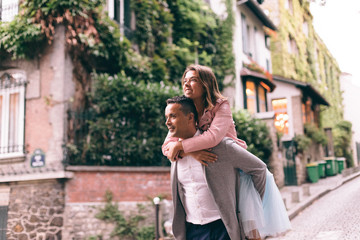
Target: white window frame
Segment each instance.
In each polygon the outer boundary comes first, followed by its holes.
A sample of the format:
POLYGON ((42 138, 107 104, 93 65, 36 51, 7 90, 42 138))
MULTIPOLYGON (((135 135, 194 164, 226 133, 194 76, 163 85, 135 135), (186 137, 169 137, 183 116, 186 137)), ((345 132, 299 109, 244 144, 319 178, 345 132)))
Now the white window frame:
MULTIPOLYGON (((119 21, 120 20, 119 24, 121 36, 124 36, 124 0, 120 0, 120 17, 119 21)), ((115 17, 115 5, 116 4, 113 2, 117 0, 108 0, 108 13, 109 17, 115 21, 114 19, 115 17)))
POLYGON ((15 17, 18 13, 19 7, 19 0, 1 0, 0 3, 1 14, 0 17, 0 21, 5 22, 11 22, 15 17))
POLYGON ((4 86, 0 88, 0 96, 2 96, 1 121, 1 126, 0 124, 1 131, 0 138, 1 136, 0 151, 0 160, 5 159, 17 158, 25 156, 24 151, 24 145, 25 105, 25 93, 26 75, 23 71, 17 70, 12 69, 7 71, 0 71, 0 78, 6 73, 12 76, 16 80, 16 84, 13 84, 9 87, 4 87, 4 86), (17 150, 8 152, 3 150, 10 147, 9 144, 9 125, 10 117, 9 119, 10 95, 14 93, 19 93, 19 101, 18 106, 19 114, 18 119, 16 124, 18 129, 16 146, 18 146, 17 150))

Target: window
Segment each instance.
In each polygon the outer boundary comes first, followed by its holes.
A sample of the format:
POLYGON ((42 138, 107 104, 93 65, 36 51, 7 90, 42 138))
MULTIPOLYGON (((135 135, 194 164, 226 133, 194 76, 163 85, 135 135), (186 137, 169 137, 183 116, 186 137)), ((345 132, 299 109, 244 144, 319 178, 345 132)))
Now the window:
POLYGON ((24 94, 25 90, 25 75, 21 73, 16 73, 10 74, 6 72, 1 74, 0 75, 0 159, 9 158, 20 157, 24 155, 24 104, 25 98, 24 94))
POLYGON ((260 85, 257 86, 258 92, 258 100, 259 112, 266 112, 267 110, 266 105, 267 107, 266 100, 266 92, 264 88, 260 85))
POLYGON ((270 43, 271 39, 269 35, 265 35, 265 47, 268 49, 270 49, 271 41, 270 43))
POLYGON ((304 18, 303 27, 303 32, 306 36, 307 38, 308 36, 309 30, 308 23, 304 18))
POLYGON ((255 113, 257 112, 256 101, 256 90, 255 83, 251 81, 246 81, 246 107, 250 113, 255 113))
POLYGON ((0 206, 0 239, 6 239, 7 224, 8 214, 8 206, 0 206))
POLYGON ((108 13, 109 17, 118 23, 120 27, 120 32, 128 38, 131 36, 131 17, 130 0, 108 0, 108 5, 107 3, 108 9, 108 13))
POLYGON ((245 15, 241 14, 242 24, 242 37, 243 47, 243 51, 245 54, 249 54, 250 52, 250 43, 249 39, 250 35, 250 28, 247 23, 245 15))
POLYGON ((245 80, 245 86, 244 103, 245 107, 250 113, 265 112, 269 109, 267 107, 266 94, 266 90, 256 81, 247 80, 246 82, 245 80))
POLYGON ((274 124, 277 131, 282 133, 284 134, 288 134, 289 132, 289 122, 288 124, 289 117, 287 111, 287 99, 285 98, 281 98, 283 99, 278 99, 272 100, 272 104, 273 110, 275 113, 275 119, 274 124))
POLYGON ((270 73, 271 72, 270 65, 270 60, 268 59, 266 59, 266 70, 270 73))
POLYGON ((285 9, 289 10, 290 13, 293 14, 293 7, 292 0, 285 0, 284 5, 285 3, 285 9))
POLYGON ((7 22, 9 22, 13 20, 14 18, 18 13, 19 0, 0 0, 0 21, 7 22))
POLYGON ((254 58, 256 62, 259 62, 259 55, 257 46, 257 42, 258 32, 256 27, 254 27, 254 35, 253 39, 254 53, 254 58))
POLYGON ((312 109, 312 104, 310 99, 307 99, 306 101, 302 103, 302 109, 303 123, 314 123, 314 113, 312 109))
POLYGON ((298 55, 298 48, 296 42, 293 37, 289 35, 288 42, 288 51, 290 54, 294 54, 298 55))

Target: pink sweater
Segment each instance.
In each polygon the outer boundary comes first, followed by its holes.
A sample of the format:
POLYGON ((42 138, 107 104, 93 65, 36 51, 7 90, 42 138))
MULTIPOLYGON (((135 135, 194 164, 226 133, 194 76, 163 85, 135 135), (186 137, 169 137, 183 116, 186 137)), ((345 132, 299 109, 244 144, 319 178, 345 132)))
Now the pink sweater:
MULTIPOLYGON (((222 99, 218 99, 216 104, 214 108, 210 110, 206 110, 200 120, 199 124, 199 128, 203 130, 203 134, 186 139, 182 141, 183 148, 185 153, 197 151, 205 149, 211 148, 219 144, 221 140, 225 137, 229 137, 233 139, 242 147, 246 149, 247 147, 245 141, 238 139, 237 136, 230 106, 227 100, 222 99)), ((178 141, 178 138, 172 137, 166 137, 166 138, 162 146, 162 151, 165 156, 167 155, 167 151, 164 150, 167 144, 170 142, 178 141)))

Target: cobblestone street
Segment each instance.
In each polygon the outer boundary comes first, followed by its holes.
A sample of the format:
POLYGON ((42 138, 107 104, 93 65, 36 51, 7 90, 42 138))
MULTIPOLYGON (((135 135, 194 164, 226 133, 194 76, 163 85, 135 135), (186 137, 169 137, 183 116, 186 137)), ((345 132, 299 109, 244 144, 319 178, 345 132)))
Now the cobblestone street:
POLYGON ((291 221, 293 229, 284 236, 275 238, 266 238, 273 240, 353 240, 360 239, 360 209, 359 205, 360 195, 360 177, 358 177, 322 197, 307 208, 291 221))

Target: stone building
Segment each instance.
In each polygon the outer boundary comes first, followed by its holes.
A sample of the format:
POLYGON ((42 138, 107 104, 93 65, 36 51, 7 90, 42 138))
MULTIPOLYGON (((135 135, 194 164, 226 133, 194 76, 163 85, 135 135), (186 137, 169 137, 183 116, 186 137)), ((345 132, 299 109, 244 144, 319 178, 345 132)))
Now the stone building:
POLYGON ((320 38, 316 33, 312 24, 312 16, 309 7, 309 1, 297 0, 266 0, 261 6, 275 24, 278 30, 275 34, 271 35, 271 48, 272 68, 273 74, 311 84, 316 90, 328 100, 331 107, 321 108, 321 113, 320 126, 323 128, 333 128, 335 124, 343 119, 343 105, 340 84, 340 76, 341 72, 336 61, 320 38))
MULTIPOLYGON (((13 60, 8 54, 0 55, 0 239, 14 240, 77 239, 87 239, 91 237, 110 239, 115 223, 107 223, 95 217, 106 203, 104 198, 108 190, 114 193, 113 201, 120 203, 119 208, 125 215, 135 213, 139 203, 143 204, 142 213, 149 225, 154 225, 155 216, 151 199, 160 194, 163 199, 162 205, 167 204, 170 198, 170 168, 90 168, 66 168, 64 162, 67 156, 64 146, 68 142, 69 115, 75 95, 79 89, 75 79, 73 62, 66 48, 64 25, 57 25, 53 42, 30 60, 13 60)), ((18 12, 18 1, 1 1, 0 6, 0 21, 11 21, 18 12)), ((112 13, 120 22, 124 22, 124 11, 121 16, 112 13)), ((114 11, 114 1, 108 1, 106 6, 114 11)), ((130 1, 120 1, 123 8, 130 1)), ((166 206, 163 209, 172 209, 166 206)), ((170 211, 165 211, 165 215, 170 211)))
POLYGON ((65 136, 67 116, 66 112, 69 100, 74 91, 74 85, 72 81, 71 67, 71 61, 65 51, 64 36, 64 28, 60 26, 55 37, 53 45, 44 50, 43 55, 31 60, 18 60, 14 61, 8 58, 1 60, 0 65, 0 106, 2 119, 1 124, 0 177, 0 195, 1 209, 0 216, 2 224, 0 234, 0 239, 61 239, 64 217, 65 195, 65 183, 67 178, 71 177, 71 173, 66 172, 62 163, 64 158, 62 145, 66 142, 65 136))

